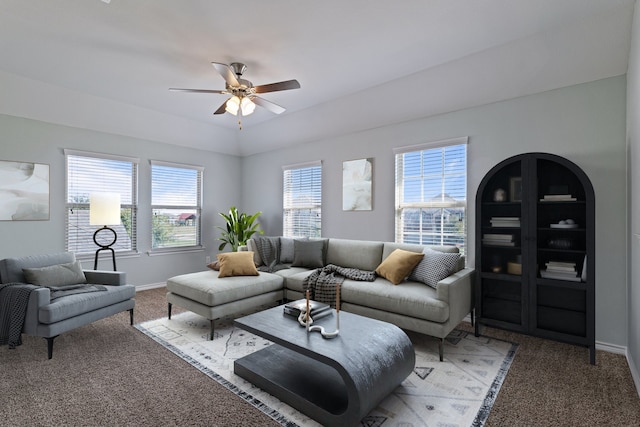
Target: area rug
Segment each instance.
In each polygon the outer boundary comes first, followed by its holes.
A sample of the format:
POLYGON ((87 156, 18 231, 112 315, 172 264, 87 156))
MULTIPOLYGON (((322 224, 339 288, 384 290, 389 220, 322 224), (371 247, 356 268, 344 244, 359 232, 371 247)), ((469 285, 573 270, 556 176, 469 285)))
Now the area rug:
MULTIPOLYGON (((416 353, 416 364, 412 373, 361 422, 362 426, 372 427, 383 426, 403 426, 407 427, 430 426, 483 426, 515 355, 517 344, 482 336, 476 338, 473 333, 455 330, 445 340, 445 362, 439 362, 437 339, 420 334, 408 332, 416 353)), ((207 341, 210 325, 207 319, 190 312, 173 315, 171 320, 164 318, 137 324, 136 328, 239 396, 246 400, 282 425, 291 426, 320 426, 316 422, 233 373, 234 360, 273 343, 233 326, 233 319, 227 318, 216 321, 215 340, 207 341)))

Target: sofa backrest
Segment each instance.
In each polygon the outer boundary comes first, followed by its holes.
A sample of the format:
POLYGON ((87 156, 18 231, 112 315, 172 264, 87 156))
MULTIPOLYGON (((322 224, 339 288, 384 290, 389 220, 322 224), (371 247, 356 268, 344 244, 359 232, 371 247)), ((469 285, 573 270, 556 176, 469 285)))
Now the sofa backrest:
POLYGON ((0 283, 25 282, 26 280, 22 270, 24 268, 38 268, 61 264, 70 263, 75 261, 75 254, 68 252, 39 255, 35 255, 17 258, 7 258, 0 261, 0 283))
POLYGON ((333 264, 344 267, 355 268, 363 270, 372 271, 376 269, 382 260, 382 256, 384 243, 375 241, 367 241, 344 239, 330 238, 329 241, 326 256, 326 264, 333 264))

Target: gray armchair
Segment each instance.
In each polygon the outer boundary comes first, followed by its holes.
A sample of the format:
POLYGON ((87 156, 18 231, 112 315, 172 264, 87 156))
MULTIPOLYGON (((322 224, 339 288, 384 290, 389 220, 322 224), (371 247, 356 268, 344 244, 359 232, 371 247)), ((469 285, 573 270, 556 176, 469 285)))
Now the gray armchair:
MULTIPOLYGON (((123 311, 130 311, 130 322, 133 326, 133 314, 135 303, 135 286, 126 284, 126 273, 109 271, 83 270, 87 283, 105 285, 99 292, 78 293, 51 299, 51 290, 47 287, 41 286, 32 290, 27 303, 25 320, 22 333, 29 335, 43 337, 47 340, 48 358, 52 358, 53 340, 60 334, 123 311)), ((74 253, 61 253, 14 258, 0 259, 0 283, 30 283, 25 276, 40 270, 44 267, 67 265, 76 261, 74 253)))

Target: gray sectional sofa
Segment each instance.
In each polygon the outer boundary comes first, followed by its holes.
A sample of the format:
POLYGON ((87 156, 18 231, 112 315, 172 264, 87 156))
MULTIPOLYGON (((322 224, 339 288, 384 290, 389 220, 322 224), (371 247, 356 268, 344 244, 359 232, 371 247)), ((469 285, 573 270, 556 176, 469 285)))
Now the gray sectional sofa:
MULTIPOLYGON (((303 282, 321 263, 368 271, 377 270, 396 250, 427 254, 411 273, 397 285, 379 275, 372 282, 345 279, 341 286, 341 309, 350 312, 388 322, 403 328, 439 338, 440 361, 443 359, 443 339, 473 310, 473 269, 465 267, 464 256, 459 256, 444 278, 428 285, 415 279, 417 270, 426 266, 438 270, 437 274, 444 275, 438 254, 457 254, 459 249, 449 246, 426 246, 385 242, 329 238, 323 240, 321 257, 309 253, 309 246, 296 239, 280 237, 280 261, 290 268, 270 272, 261 271, 258 275, 235 275, 231 277, 219 277, 220 273, 212 269, 176 276, 167 280, 167 295, 169 319, 172 303, 201 315, 212 321, 210 339, 214 338, 214 319, 282 300, 296 300, 304 297, 303 282)), ((254 241, 248 241, 248 248, 253 254, 255 263, 265 269, 254 241)), ((426 276, 433 278, 433 272, 429 271, 426 276)), ((452 256, 447 256, 450 264, 452 256)))

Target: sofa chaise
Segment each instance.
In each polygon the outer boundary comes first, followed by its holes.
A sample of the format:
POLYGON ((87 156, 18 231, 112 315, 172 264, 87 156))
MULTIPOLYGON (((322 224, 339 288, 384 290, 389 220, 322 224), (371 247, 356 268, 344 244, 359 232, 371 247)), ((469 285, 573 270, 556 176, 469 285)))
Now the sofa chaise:
POLYGON ((135 303, 135 286, 126 283, 126 273, 114 271, 82 270, 73 253, 64 252, 59 253, 12 258, 0 260, 0 284, 35 284, 29 294, 22 333, 43 337, 47 340, 48 358, 52 358, 54 339, 60 334, 123 311, 130 311, 130 324, 133 325, 133 314, 135 303), (80 289, 69 291, 60 291, 65 295, 52 299, 52 292, 61 292, 56 289, 74 287, 72 283, 98 285, 96 291, 79 293, 80 289))
MULTIPOLYGON (((444 338, 469 314, 473 315, 472 280, 474 270, 465 266, 464 256, 460 256, 456 247, 448 246, 427 246, 397 243, 330 238, 317 240, 322 244, 321 254, 317 250, 320 244, 297 239, 279 237, 281 243, 279 258, 288 268, 270 272, 261 272, 257 275, 234 275, 222 278, 219 271, 209 270, 176 276, 167 280, 168 315, 170 319, 172 303, 208 318, 211 323, 210 339, 214 339, 214 320, 229 315, 270 303, 303 298, 305 294, 303 289, 305 278, 318 268, 331 264, 344 267, 370 271, 377 270, 398 253, 425 254, 412 271, 396 280, 397 285, 379 274, 372 283, 347 279, 341 284, 341 310, 389 322, 403 328, 438 338, 440 357, 442 361, 444 338), (430 269, 426 274, 434 281, 430 286, 416 279, 417 271, 426 267, 430 269), (449 266, 444 269, 441 257, 446 258, 449 266), (315 245, 315 253, 308 248, 315 245)), ((258 255, 255 240, 250 240, 247 246, 256 265, 265 265, 258 255)))

